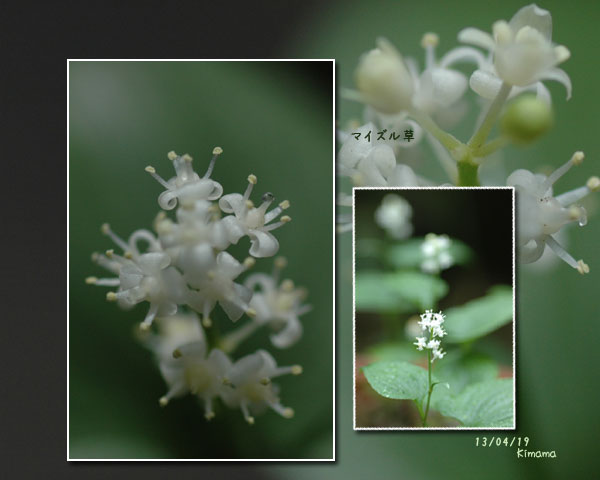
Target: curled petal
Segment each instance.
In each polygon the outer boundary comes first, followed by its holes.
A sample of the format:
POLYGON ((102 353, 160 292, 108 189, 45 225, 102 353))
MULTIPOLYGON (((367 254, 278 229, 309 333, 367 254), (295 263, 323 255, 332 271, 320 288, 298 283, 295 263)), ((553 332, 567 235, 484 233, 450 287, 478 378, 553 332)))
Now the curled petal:
POLYGON ((456 63, 463 62, 471 62, 476 63, 479 68, 483 68, 488 63, 485 56, 479 51, 470 47, 459 47, 448 51, 440 60, 438 65, 442 68, 446 68, 456 63))
POLYGON ((493 50, 495 46, 494 40, 490 34, 481 30, 472 27, 468 27, 460 31, 458 35, 458 40, 461 42, 471 44, 483 48, 487 50, 493 50))
POLYGON ((541 75, 540 80, 553 80, 558 82, 564 85, 566 89, 567 93, 567 100, 571 99, 572 87, 571 80, 567 73, 563 70, 559 68, 555 68, 548 70, 541 75))
POLYGON ((222 211, 226 213, 233 213, 236 215, 238 215, 245 210, 245 203, 244 199, 242 195, 237 193, 225 195, 219 199, 219 206, 222 211))
POLYGON ((276 254, 279 248, 279 244, 276 238, 270 233, 254 229, 249 231, 249 235, 251 242, 250 255, 259 258, 272 256, 276 254))
POLYGON ((482 97, 490 100, 496 97, 502 85, 502 80, 492 73, 484 70, 475 70, 470 78, 469 83, 472 90, 482 97))
POLYGON ((299 320, 295 315, 291 315, 287 320, 284 328, 280 331, 270 336, 270 339, 275 346, 279 348, 288 348, 298 340, 302 335, 302 326, 299 320))
POLYGON ((231 215, 224 218, 220 222, 225 232, 228 239, 231 243, 236 244, 242 236, 246 235, 245 230, 240 222, 236 216, 231 215))
POLYGON ((549 41, 551 40, 552 32, 552 20, 550 12, 541 8, 534 4, 523 7, 518 11, 517 11, 508 24, 515 33, 527 26, 537 30, 549 41))
POLYGON ((246 268, 230 254, 224 251, 219 253, 216 258, 217 264, 219 268, 228 278, 233 279, 237 277, 242 271, 246 268))

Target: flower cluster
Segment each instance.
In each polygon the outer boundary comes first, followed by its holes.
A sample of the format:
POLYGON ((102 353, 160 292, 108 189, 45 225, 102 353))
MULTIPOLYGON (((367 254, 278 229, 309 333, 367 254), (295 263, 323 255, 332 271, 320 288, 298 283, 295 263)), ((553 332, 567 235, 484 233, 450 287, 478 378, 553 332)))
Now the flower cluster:
POLYGON ((441 311, 438 313, 433 313, 432 310, 426 310, 426 313, 420 315, 421 320, 418 323, 422 330, 428 332, 428 337, 420 336, 416 337, 417 342, 413 343, 419 351, 426 349, 431 350, 431 363, 433 363, 436 358, 442 359, 446 353, 441 348, 441 338, 447 334, 442 325, 445 319, 445 315, 441 311))
MULTIPOLYGON (((359 59, 355 74, 356 90, 343 90, 344 97, 365 104, 364 117, 360 122, 351 122, 337 133, 341 146, 337 160, 337 175, 349 178, 354 186, 399 187, 440 185, 513 185, 518 189, 517 202, 521 216, 517 233, 521 259, 526 262, 536 261, 547 246, 569 265, 584 273, 590 269, 581 261, 575 261, 556 241, 552 234, 571 221, 585 222, 585 211, 574 203, 598 188, 597 177, 591 177, 586 186, 558 197, 552 197, 551 184, 564 172, 562 167, 546 179, 529 171, 518 170, 507 178, 489 158, 510 144, 521 145, 535 141, 552 126, 551 94, 543 82, 551 80, 563 83, 569 100, 572 89, 570 78, 559 66, 571 57, 568 48, 553 42, 551 13, 533 4, 520 8, 509 21, 499 20, 492 25, 492 34, 469 26, 458 33, 459 45, 438 57, 436 51, 440 43, 439 36, 431 32, 423 34, 421 44, 425 56, 422 69, 415 59, 406 57, 386 39, 377 39, 376 48, 367 52, 359 59), (469 88, 477 94, 481 112, 471 138, 463 142, 448 132, 467 112, 469 105, 465 98, 469 88), (448 180, 442 181, 425 178, 418 173, 419 164, 426 150, 432 153, 448 180), (414 130, 414 142, 393 141, 381 132, 414 130), (469 75, 454 68, 459 62, 474 65, 469 75), (498 137, 487 140, 498 124, 498 137), (373 138, 364 135, 373 130, 373 138)), ((349 215, 342 213, 338 216, 340 232, 350 230, 349 215)), ((343 192, 338 195, 338 207, 352 206, 343 192)), ((432 272, 440 268, 430 262, 432 272)))
POLYGON ((394 194, 387 194, 383 199, 381 204, 377 208, 375 212, 375 220, 378 225, 387 231, 390 236, 395 239, 403 239, 407 238, 412 234, 413 228, 411 223, 412 211, 411 205, 404 199, 398 195, 394 194))
POLYGON ((282 406, 271 379, 287 373, 301 374, 300 366, 280 367, 268 352, 261 350, 234 361, 229 356, 237 346, 260 326, 268 325, 276 331, 270 339, 277 348, 287 348, 301 338, 302 328, 298 317, 310 309, 301 303, 307 294, 287 279, 279 283, 280 270, 285 266, 284 258, 277 258, 272 275, 255 273, 242 282, 237 281, 239 276, 254 266, 257 258, 275 256, 280 246, 272 232, 290 221, 290 217, 282 214, 291 204, 285 200, 269 210, 275 199, 271 192, 264 193, 258 206, 250 199, 258 178, 249 174, 244 194, 223 194, 223 187, 211 177, 217 159, 223 151, 217 146, 206 173, 202 177, 193 170, 191 157, 170 152, 168 156, 177 175, 166 181, 150 166, 145 169, 166 189, 157 199, 164 211, 177 208, 174 219, 168 217, 165 211, 160 212, 154 223, 155 234, 148 230, 136 230, 126 241, 114 233, 108 224, 102 225, 102 232, 109 236, 122 253, 109 250, 104 254, 93 253, 94 261, 114 274, 113 278, 88 277, 86 283, 117 288, 107 294, 107 299, 127 309, 141 302, 149 302, 149 308, 141 325, 143 342, 153 351, 169 390, 159 401, 163 407, 173 398, 191 392, 203 401, 207 420, 214 416, 213 401, 218 397, 228 407, 241 409, 246 420, 253 424, 253 413, 258 413, 269 407, 288 419, 294 412, 282 406), (231 322, 236 322, 246 313, 250 321, 212 345, 206 340, 204 329, 211 328, 217 302, 231 322), (225 250, 233 244, 237 244, 244 236, 250 240, 249 257, 240 262, 225 250), (156 333, 149 331, 155 323, 159 324, 156 333))
POLYGON ((454 259, 450 252, 451 241, 447 235, 438 235, 430 233, 425 236, 425 239, 421 245, 421 251, 423 255, 423 259, 421 265, 421 270, 427 273, 437 274, 442 270, 446 269, 452 266, 454 262, 454 259))

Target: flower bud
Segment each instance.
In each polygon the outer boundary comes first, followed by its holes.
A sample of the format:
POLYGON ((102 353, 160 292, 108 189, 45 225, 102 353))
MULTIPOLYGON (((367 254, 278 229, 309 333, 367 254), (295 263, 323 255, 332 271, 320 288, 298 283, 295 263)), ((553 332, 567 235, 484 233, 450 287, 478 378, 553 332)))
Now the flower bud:
POLYGON ((387 40, 379 39, 377 48, 363 55, 361 59, 355 74, 356 84, 366 103, 382 113, 395 114, 408 109, 411 105, 411 101, 413 93, 413 82, 401 56, 387 40))
POLYGON ((500 125, 502 132, 512 140, 515 144, 526 144, 534 141, 552 127, 554 119, 552 110, 550 105, 539 99, 534 95, 522 95, 510 103, 502 117, 500 125))

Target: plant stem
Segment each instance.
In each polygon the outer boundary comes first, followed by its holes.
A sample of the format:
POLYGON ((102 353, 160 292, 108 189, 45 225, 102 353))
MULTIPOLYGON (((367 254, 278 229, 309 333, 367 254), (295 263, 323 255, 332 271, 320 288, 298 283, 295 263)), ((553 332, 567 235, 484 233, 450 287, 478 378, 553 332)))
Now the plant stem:
POLYGON ((431 350, 428 349, 428 394, 426 406, 423 418, 423 427, 427 427, 427 423, 426 422, 429 409, 431 394, 432 394, 431 373, 431 350))
POLYGON ((474 162, 470 149, 466 148, 462 157, 458 159, 457 163, 458 169, 458 186, 479 186, 478 171, 479 165, 474 162))
POLYGON ((418 110, 410 111, 410 114, 420 125, 423 128, 439 141, 447 150, 451 152, 463 144, 453 136, 440 128, 433 120, 430 116, 418 110))
POLYGON ((492 103, 484 119, 479 128, 468 142, 468 146, 473 150, 479 149, 484 143, 492 129, 495 123, 503 105, 510 93, 512 86, 504 82, 503 82, 499 91, 492 103))
POLYGON ((504 136, 500 136, 495 138, 479 148, 473 151, 473 157, 485 157, 493 153, 499 149, 507 145, 510 141, 508 137, 504 136))

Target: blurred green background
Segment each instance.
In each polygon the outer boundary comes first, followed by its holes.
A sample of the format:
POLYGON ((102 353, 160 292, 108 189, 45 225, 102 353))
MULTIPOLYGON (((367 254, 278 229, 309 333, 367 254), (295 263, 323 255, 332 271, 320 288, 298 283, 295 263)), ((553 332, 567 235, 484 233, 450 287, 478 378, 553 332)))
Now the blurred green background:
MULTIPOLYGON (((69 197, 70 217, 70 360, 70 458, 331 458, 333 441, 333 345, 332 138, 332 62, 71 62, 69 66, 70 92, 69 197), (304 375, 279 379, 282 403, 295 409, 296 417, 288 421, 271 411, 258 417, 255 425, 249 428, 240 412, 221 407, 210 424, 203 419, 203 410, 191 395, 173 401, 166 409, 159 408, 158 399, 167 389, 150 355, 134 338, 134 330, 145 315, 147 303, 126 312, 105 301, 106 289, 83 284, 87 275, 109 276, 89 259, 92 252, 113 248, 109 239, 100 233, 99 226, 106 221, 124 238, 137 228, 150 228, 159 208, 156 200, 163 189, 143 169, 150 164, 167 180, 175 174, 166 152, 190 153, 199 174, 205 173, 214 146, 224 148, 211 177, 222 184, 225 193, 244 192, 250 172, 258 176, 258 196, 269 190, 280 200, 290 199, 292 222, 275 233, 281 245, 279 253, 289 258, 285 276, 308 288, 312 311, 301 318, 305 333, 301 340, 288 350, 276 351, 268 341, 268 330, 262 330, 241 347, 236 357, 267 346, 281 365, 302 364, 304 375)), ((246 257, 250 242, 243 238, 230 252, 240 260, 246 257)), ((231 323, 217 306, 214 318, 225 331, 231 323)), ((271 271, 273 259, 259 259, 253 271, 271 271)))
MULTIPOLYGON (((338 365, 336 465, 287 466, 265 469, 275 476, 294 479, 346 479, 350 478, 445 479, 481 478, 492 479, 537 479, 596 478, 596 450, 600 419, 596 411, 600 396, 595 374, 600 358, 597 340, 600 336, 600 313, 597 302, 600 268, 598 198, 585 203, 591 218, 584 228, 573 226, 566 236, 568 250, 577 258, 582 258, 590 265, 591 273, 584 278, 561 261, 544 270, 531 266, 519 267, 517 281, 517 429, 515 435, 531 437, 530 446, 536 450, 556 450, 557 459, 517 459, 515 448, 484 448, 474 446, 477 433, 352 432, 352 333, 351 236, 341 237, 337 247, 337 321, 338 365)), ((385 35, 405 54, 415 56, 422 66, 423 56, 419 43, 424 32, 433 31, 440 35, 439 55, 457 45, 456 34, 464 27, 471 26, 490 31, 492 23, 500 19, 508 19, 527 2, 509 0, 497 3, 477 1, 446 2, 434 1, 337 2, 318 11, 304 30, 310 34, 299 37, 294 48, 284 54, 302 57, 336 58, 338 87, 353 87, 352 77, 360 54, 374 47, 376 36, 385 35)), ((556 184, 555 191, 559 193, 583 184, 589 176, 600 173, 600 139, 597 113, 600 109, 598 52, 594 40, 597 36, 600 4, 578 0, 567 2, 540 2, 553 16, 553 40, 571 49, 572 57, 562 65, 573 81, 573 97, 567 103, 563 86, 552 82, 546 83, 553 95, 556 118, 555 128, 532 147, 507 149, 505 156, 508 174, 516 168, 557 167, 565 162, 575 150, 585 150, 587 157, 583 165, 573 170, 556 184)), ((355 103, 338 99, 338 118, 341 123, 358 115, 362 109, 355 103)), ((456 131, 462 138, 471 133, 472 121, 467 118, 456 131)))

